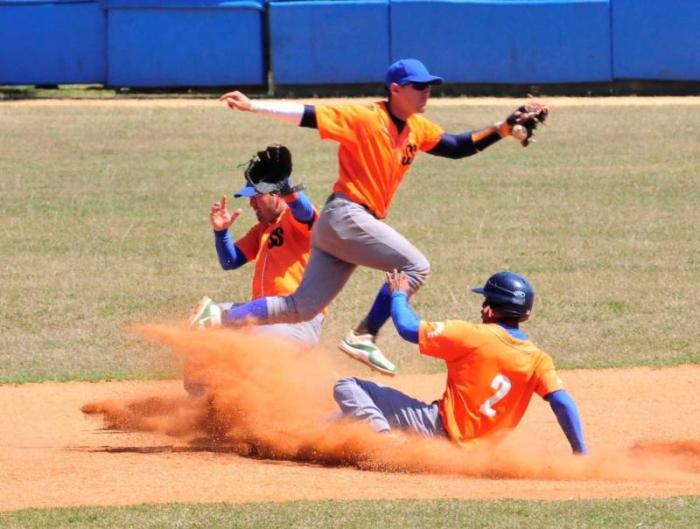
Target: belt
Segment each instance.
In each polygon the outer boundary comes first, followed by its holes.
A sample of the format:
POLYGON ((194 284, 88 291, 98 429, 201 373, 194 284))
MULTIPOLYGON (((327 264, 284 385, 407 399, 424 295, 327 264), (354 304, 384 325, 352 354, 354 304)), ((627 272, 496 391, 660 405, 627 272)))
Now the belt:
POLYGON ((370 207, 365 204, 356 201, 339 192, 332 192, 326 200, 326 204, 337 198, 345 200, 351 202, 360 206, 373 216, 378 219, 379 219, 375 214, 370 207))

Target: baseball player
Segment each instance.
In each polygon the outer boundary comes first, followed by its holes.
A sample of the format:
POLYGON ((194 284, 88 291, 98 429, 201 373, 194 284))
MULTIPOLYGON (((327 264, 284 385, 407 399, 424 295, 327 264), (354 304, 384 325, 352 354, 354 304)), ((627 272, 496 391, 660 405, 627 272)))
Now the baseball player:
POLYGON ((387 276, 392 301, 391 316, 399 334, 407 341, 418 344, 420 353, 445 360, 447 368, 447 386, 441 399, 428 404, 408 396, 394 389, 356 378, 342 379, 335 384, 334 396, 344 415, 368 421, 376 432, 389 432, 394 428, 420 434, 427 437, 445 437, 462 446, 483 438, 515 428, 520 421, 534 392, 548 401, 575 454, 587 452, 576 404, 563 388, 563 383, 556 373, 551 357, 538 348, 518 326, 529 317, 534 301, 534 291, 530 283, 523 277, 511 272, 500 272, 491 276, 483 287, 472 290, 484 296, 481 312, 481 325, 458 320, 439 322, 421 321, 409 305, 410 284, 405 273, 395 271, 387 276))
MULTIPOLYGON (((220 264, 224 270, 236 269, 249 262, 254 262, 255 268, 252 283, 252 300, 269 296, 283 296, 294 292, 300 282, 309 258, 311 233, 314 224, 318 218, 318 213, 302 190, 291 186, 290 178, 292 167, 291 154, 285 146, 271 145, 252 158, 245 172, 247 184, 233 194, 235 198, 248 197, 250 206, 259 221, 234 243, 230 228, 243 210, 229 211, 227 197, 223 196, 211 206, 210 219, 214 234, 215 245, 220 264)), ((308 320, 290 324, 283 323, 257 326, 256 332, 283 335, 311 347, 318 343, 324 315, 322 307, 318 313, 308 320)), ((193 311, 190 322, 195 327, 207 327, 228 324, 228 315, 235 304, 229 303, 216 304, 209 297, 204 297, 193 311)))
MULTIPOLYGON (((454 134, 445 132, 437 125, 419 115, 425 111, 432 86, 443 82, 442 78, 431 74, 421 62, 415 59, 403 59, 388 67, 385 82, 388 100, 367 105, 307 105, 285 102, 254 102, 239 91, 228 92, 220 97, 230 108, 269 116, 300 126, 318 129, 320 138, 338 142, 339 177, 314 229, 311 255, 299 288, 290 295, 262 298, 234 309, 228 318, 244 321, 251 318, 266 322, 298 322, 312 318, 336 297, 358 265, 384 270, 400 269, 406 273, 411 293, 415 292, 428 277, 430 269, 427 258, 403 236, 384 222, 395 192, 419 151, 443 157, 460 158, 476 154, 518 129, 526 146, 537 123, 546 119, 547 108, 535 103, 521 107, 505 120, 480 130, 454 134)), ((390 297, 387 285, 382 286, 368 314, 339 344, 343 351, 379 371, 391 375, 395 373, 395 366, 382 353, 375 343, 376 334, 390 316, 390 297)))

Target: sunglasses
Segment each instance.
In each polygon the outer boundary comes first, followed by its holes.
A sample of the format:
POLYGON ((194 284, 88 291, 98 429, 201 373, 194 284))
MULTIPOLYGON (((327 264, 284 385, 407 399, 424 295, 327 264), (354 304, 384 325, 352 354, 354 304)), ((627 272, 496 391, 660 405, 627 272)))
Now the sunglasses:
POLYGON ((430 87, 430 83, 420 82, 410 82, 409 84, 414 90, 419 91, 423 91, 429 88, 430 87))

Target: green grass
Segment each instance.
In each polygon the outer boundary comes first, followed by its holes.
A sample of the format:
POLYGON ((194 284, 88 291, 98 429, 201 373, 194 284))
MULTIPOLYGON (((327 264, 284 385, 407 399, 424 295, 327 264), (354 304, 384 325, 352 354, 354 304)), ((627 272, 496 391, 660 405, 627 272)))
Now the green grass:
POLYGON ((700 501, 697 496, 649 500, 599 500, 550 502, 513 500, 484 501, 436 500, 350 501, 271 503, 240 505, 212 504, 185 505, 135 506, 117 508, 33 509, 0 515, 0 526, 7 529, 49 527, 53 529, 68 528, 186 528, 268 529, 272 527, 342 529, 468 528, 511 529, 585 529, 607 528, 644 529, 696 529, 700 518, 700 501))
MULTIPOLYGON (((167 377, 176 373, 168 351, 126 334, 123 329, 132 323, 180 320, 203 293, 221 301, 248 299, 251 270, 224 272, 218 266, 208 220, 209 204, 242 184, 242 164, 259 148, 274 141, 289 145, 294 155, 295 181, 304 181, 314 202, 321 207, 336 175, 335 144, 318 140, 315 132, 220 107, 40 106, 0 104, 0 245, 2 249, 0 323, 0 383, 51 380, 167 377)), ((478 156, 457 162, 420 155, 393 203, 388 222, 415 243, 430 259, 434 271, 428 283, 414 299, 417 312, 426 319, 478 319, 480 300, 468 291, 499 269, 509 268, 529 276, 537 291, 535 314, 524 330, 563 367, 662 366, 700 362, 697 279, 700 275, 699 237, 700 155, 692 125, 700 120, 700 106, 658 106, 554 107, 550 125, 539 134, 539 142, 526 150, 508 139, 478 156)), ((358 270, 334 304, 324 330, 324 344, 332 351, 340 337, 364 315, 383 279, 378 271, 358 270)), ((481 127, 506 115, 508 107, 433 106, 427 115, 452 132, 481 127)), ((400 340, 390 324, 382 331, 381 346, 403 371, 442 371, 440 362, 419 358, 415 347, 400 340)), ((244 213, 235 230, 240 234, 253 220, 244 202, 244 213)))

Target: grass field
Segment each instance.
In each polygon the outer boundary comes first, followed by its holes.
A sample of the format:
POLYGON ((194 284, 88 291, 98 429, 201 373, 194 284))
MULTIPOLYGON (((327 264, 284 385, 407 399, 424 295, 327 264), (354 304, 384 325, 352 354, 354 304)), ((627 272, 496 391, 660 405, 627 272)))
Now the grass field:
MULTIPOLYGON (((306 183, 313 201, 320 207, 335 177, 335 144, 317 140, 315 132, 228 110, 213 103, 190 106, 0 105, 0 130, 4 139, 0 159, 0 244, 3 249, 0 362, 0 382, 81 379, 171 377, 170 355, 122 332, 128 324, 181 319, 203 293, 219 300, 245 300, 249 294, 250 271, 223 272, 218 266, 207 216, 210 203, 242 184, 241 164, 258 148, 274 141, 289 144, 295 156, 295 178, 306 183)), ((414 302, 423 317, 478 319, 479 299, 468 291, 499 269, 512 269, 530 277, 538 291, 535 314, 526 328, 561 367, 656 366, 699 362, 697 313, 699 257, 697 240, 700 153, 692 125, 700 119, 700 106, 629 107, 625 106, 580 107, 568 105, 553 109, 551 125, 540 133, 540 141, 526 151, 513 141, 502 142, 480 155, 457 162, 421 155, 399 192, 387 221, 413 241, 431 260, 434 274, 414 302)), ((359 270, 333 306, 324 331, 324 343, 330 348, 365 312, 383 278, 378 271, 359 270)), ((434 106, 428 115, 448 130, 457 131, 486 125, 507 113, 506 106, 434 106)), ((382 346, 404 372, 440 369, 439 363, 418 359, 413 347, 401 342, 389 324, 382 334, 382 346)), ((235 227, 241 234, 254 217, 243 202, 246 213, 235 227)))
POLYGON ((665 500, 568 501, 560 502, 417 500, 330 502, 294 502, 279 504, 271 503, 230 506, 218 504, 190 505, 136 506, 109 509, 104 508, 29 510, 0 515, 0 526, 7 529, 34 527, 102 529, 138 527, 142 529, 170 528, 193 529, 267 529, 272 528, 299 529, 388 529, 425 528, 454 529, 467 527, 471 529, 594 529, 615 528, 638 529, 695 529, 700 515, 700 502, 697 497, 679 497, 665 500))
MULTIPOLYGON (((124 329, 134 323, 181 320, 203 293, 217 300, 245 300, 249 295, 251 271, 224 272, 218 266, 208 219, 209 204, 242 184, 242 165, 256 149, 273 142, 287 143, 294 155, 296 181, 304 181, 314 202, 321 207, 335 177, 335 144, 318 140, 315 132, 197 102, 185 106, 0 104, 0 229, 2 300, 0 307, 0 383, 58 380, 144 379, 177 376, 170 352, 128 335, 124 329)), ((696 123, 700 122, 700 105, 632 106, 612 103, 604 106, 554 105, 550 123, 527 151, 509 139, 478 156, 455 162, 420 155, 397 196, 387 221, 414 242, 431 260, 434 275, 414 299, 417 312, 427 319, 478 318, 480 300, 468 291, 499 269, 511 269, 529 276, 538 292, 534 315, 524 329, 563 367, 664 366, 700 362, 698 319, 700 256, 698 240, 700 181, 696 123)), ((532 527, 577 527, 692 528, 700 518, 697 497, 647 501, 523 502, 436 502, 326 503, 237 506, 181 506, 29 511, 0 516, 1 527, 532 527)), ((324 344, 332 351, 340 337, 363 316, 383 278, 378 271, 359 270, 334 304, 324 329, 324 344)), ((454 132, 481 127, 504 117, 513 105, 492 103, 484 106, 435 105, 427 116, 454 132)), ((387 325, 380 345, 405 373, 442 370, 441 364, 422 358, 387 325)), ((235 227, 241 234, 255 218, 243 202, 244 214, 235 227)))

